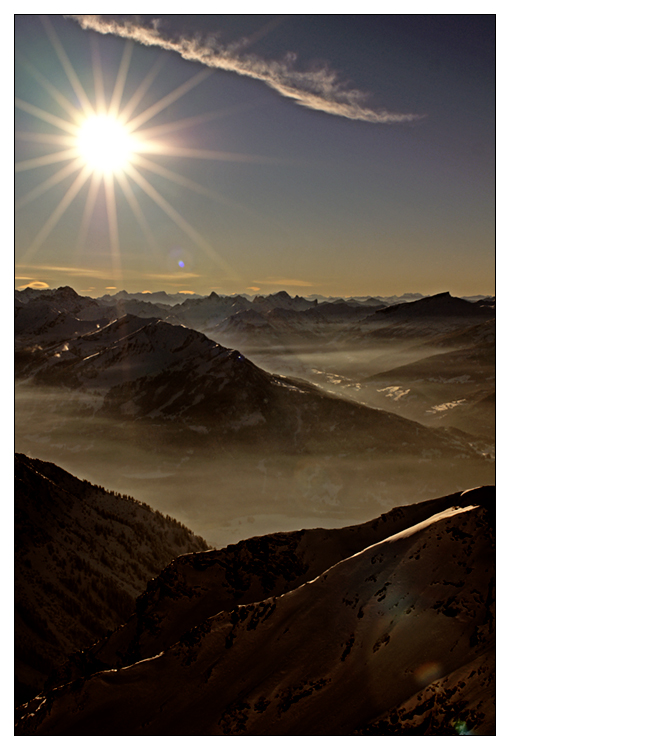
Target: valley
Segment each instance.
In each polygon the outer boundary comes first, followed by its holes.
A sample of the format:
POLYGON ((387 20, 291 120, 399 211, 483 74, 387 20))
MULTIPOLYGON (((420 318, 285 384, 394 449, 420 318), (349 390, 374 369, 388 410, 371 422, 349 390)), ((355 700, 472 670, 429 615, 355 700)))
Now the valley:
POLYGON ((91 299, 63 288, 40 293, 30 289, 16 295, 16 451, 54 462, 86 480, 132 495, 180 520, 217 547, 240 540, 241 535, 365 520, 397 504, 494 482, 495 301, 466 302, 445 294, 396 305, 317 302, 282 294, 252 299, 211 296, 171 305, 120 298, 91 299), (239 327, 233 322, 248 314, 267 321, 265 325, 239 327), (215 340, 215 325, 226 329, 222 341, 215 340), (130 300, 136 313, 124 312, 130 300))

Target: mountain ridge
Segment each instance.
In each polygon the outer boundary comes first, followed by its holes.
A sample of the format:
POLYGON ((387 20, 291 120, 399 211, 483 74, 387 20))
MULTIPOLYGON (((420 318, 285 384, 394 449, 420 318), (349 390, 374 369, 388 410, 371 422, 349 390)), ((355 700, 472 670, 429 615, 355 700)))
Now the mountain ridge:
POLYGON ((283 532, 247 539, 222 549, 181 556, 168 565, 137 599, 135 612, 119 629, 73 658, 49 683, 53 686, 103 670, 124 667, 135 661, 150 658, 171 645, 187 631, 222 610, 284 594, 318 576, 334 565, 461 502, 481 505, 486 509, 489 523, 495 523, 495 487, 479 487, 474 489, 406 506, 399 506, 367 522, 339 529, 309 529, 293 532, 283 532))
POLYGON ((181 553, 206 549, 206 543, 182 524, 133 499, 101 488, 79 479, 52 463, 15 454, 14 510, 15 550, 14 558, 16 665, 16 692, 19 700, 43 687, 46 677, 74 651, 89 646, 105 633, 121 624, 135 607, 136 598, 145 588, 145 584, 181 553))
POLYGON ((494 685, 489 671, 494 649, 494 531, 486 508, 475 503, 471 492, 462 501, 337 562, 316 577, 283 594, 209 616, 155 656, 117 670, 102 671, 58 688, 20 708, 16 734, 89 734, 288 735, 377 733, 379 722, 402 732, 391 720, 392 711, 411 702, 411 716, 423 734, 495 733, 494 685))

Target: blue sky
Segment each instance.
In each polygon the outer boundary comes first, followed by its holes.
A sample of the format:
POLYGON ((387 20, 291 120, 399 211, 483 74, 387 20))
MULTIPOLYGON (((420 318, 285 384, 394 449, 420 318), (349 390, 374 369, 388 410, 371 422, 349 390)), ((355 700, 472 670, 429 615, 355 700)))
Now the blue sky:
POLYGON ((495 291, 495 16, 298 16, 101 16, 76 18, 20 16, 15 17, 16 81, 16 153, 15 286, 70 286, 93 296, 117 289, 232 293, 245 291, 335 294, 339 295, 423 293, 490 294, 495 291), (74 163, 75 130, 104 97, 109 108, 122 69, 125 74, 117 109, 122 112, 149 74, 153 80, 129 117, 150 111, 134 134, 144 134, 146 149, 120 174, 98 175, 81 160, 74 163), (67 149, 66 160, 55 156, 67 149))

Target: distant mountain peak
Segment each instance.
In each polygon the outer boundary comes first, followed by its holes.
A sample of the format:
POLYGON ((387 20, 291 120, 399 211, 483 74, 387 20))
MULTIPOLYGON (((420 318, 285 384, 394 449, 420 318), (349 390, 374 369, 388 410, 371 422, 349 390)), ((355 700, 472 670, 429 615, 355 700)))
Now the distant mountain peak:
POLYGON ((68 297, 75 299, 79 297, 78 293, 70 286, 62 286, 52 291, 60 296, 68 297))

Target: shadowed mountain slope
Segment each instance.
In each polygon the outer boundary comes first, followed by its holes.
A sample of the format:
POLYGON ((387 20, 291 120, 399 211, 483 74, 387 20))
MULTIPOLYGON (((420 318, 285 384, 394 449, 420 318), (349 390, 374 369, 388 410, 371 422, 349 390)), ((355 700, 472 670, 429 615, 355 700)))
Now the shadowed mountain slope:
POLYGON ((221 611, 285 593, 316 577, 333 565, 361 550, 461 502, 483 504, 495 516, 495 487, 481 487, 469 491, 394 509, 369 522, 340 529, 311 529, 256 537, 222 549, 184 555, 175 560, 155 579, 149 583, 147 589, 137 600, 136 611, 124 625, 107 637, 73 658, 50 683, 59 684, 109 668, 121 667, 155 655, 175 642, 188 630, 221 611))
POLYGON ((427 297, 414 301, 386 307, 374 313, 373 318, 388 320, 426 319, 431 317, 452 316, 461 317, 472 316, 495 317, 495 301, 484 299, 475 302, 471 302, 462 298, 453 297, 448 291, 439 294, 427 297))
MULTIPOLYGON (((456 504, 340 560, 317 576, 283 594, 240 605, 206 618, 157 655, 121 669, 99 672, 85 680, 75 680, 22 707, 16 734, 63 735, 335 735, 400 732, 402 727, 421 734, 491 734, 495 732, 493 683, 490 672, 494 647, 494 600, 495 572, 493 501, 486 490, 475 490, 452 499, 456 504)), ((397 514, 383 522, 386 532, 398 521, 397 514)), ((374 526, 359 527, 359 543, 374 526)), ((411 509, 402 509, 409 524, 411 509)))
POLYGON ((136 597, 143 591, 147 582, 180 554, 206 549, 206 543, 179 523, 130 498, 113 493, 76 478, 53 464, 15 454, 15 623, 16 701, 21 703, 41 689, 50 673, 75 651, 87 647, 123 622, 134 610, 136 597))

